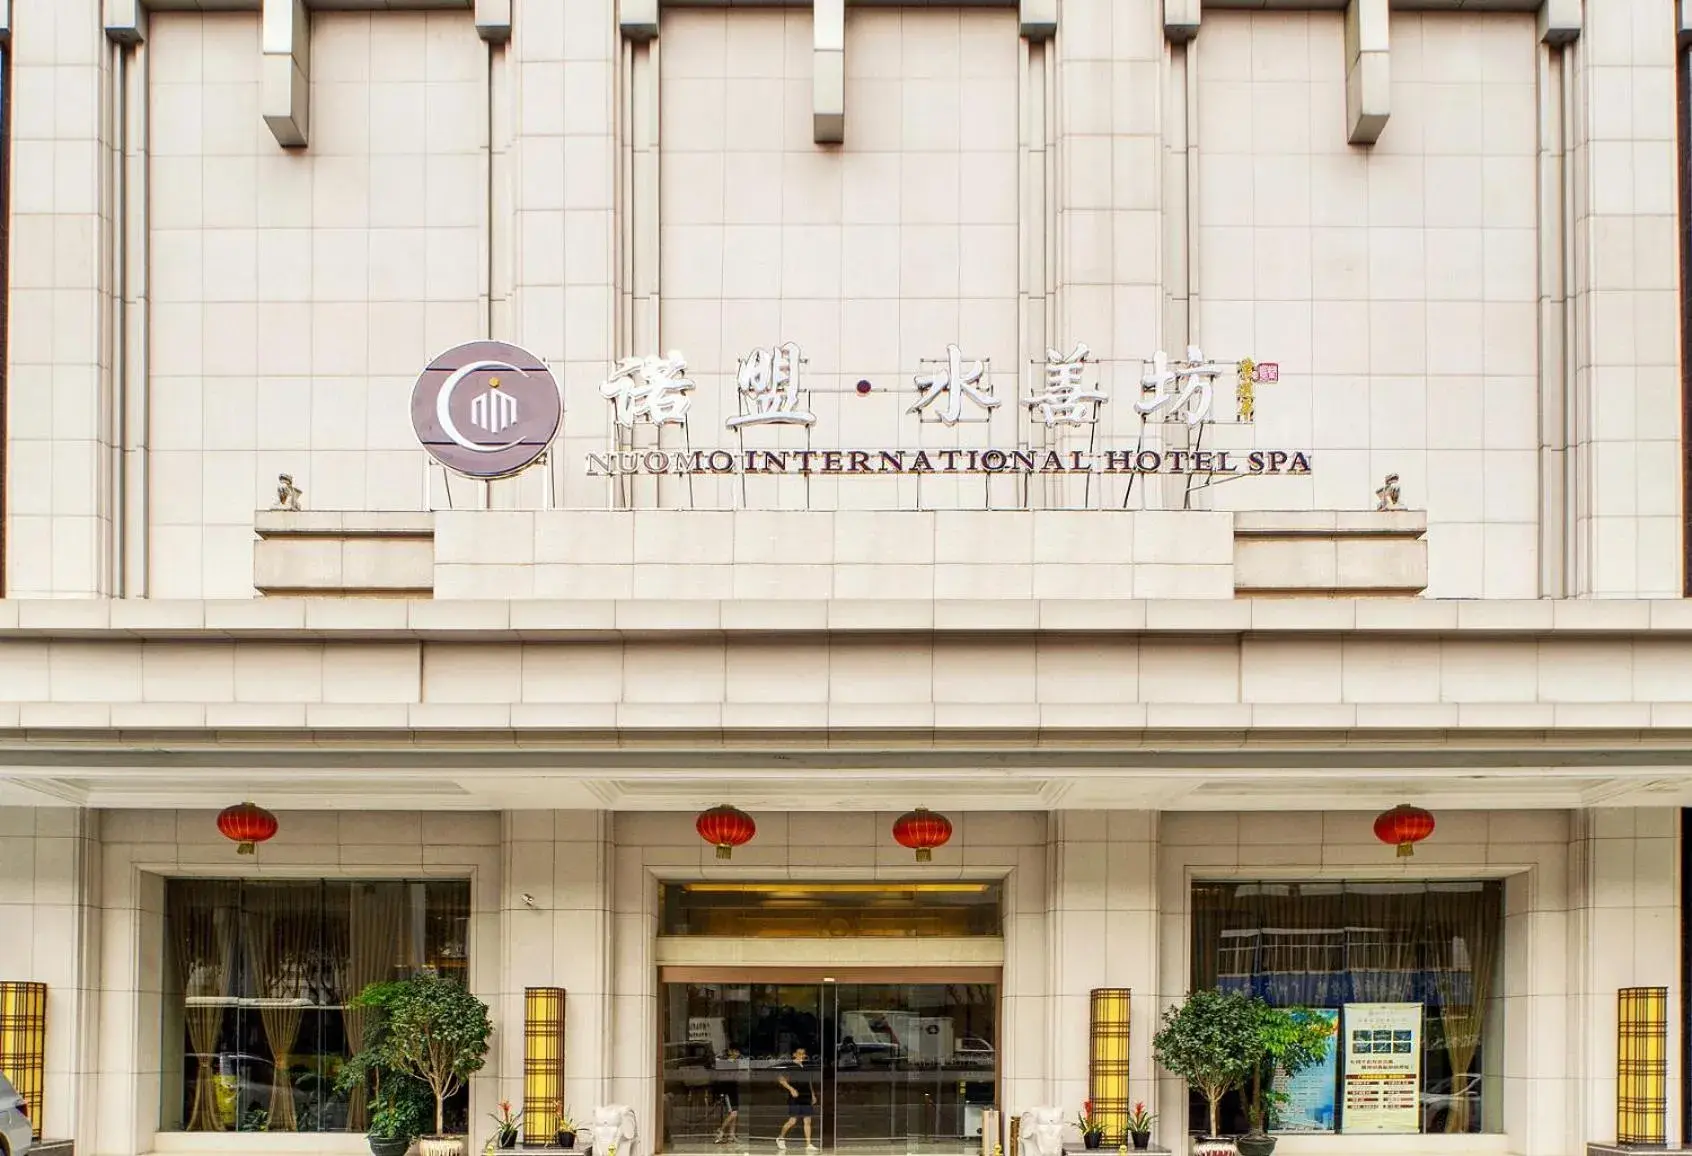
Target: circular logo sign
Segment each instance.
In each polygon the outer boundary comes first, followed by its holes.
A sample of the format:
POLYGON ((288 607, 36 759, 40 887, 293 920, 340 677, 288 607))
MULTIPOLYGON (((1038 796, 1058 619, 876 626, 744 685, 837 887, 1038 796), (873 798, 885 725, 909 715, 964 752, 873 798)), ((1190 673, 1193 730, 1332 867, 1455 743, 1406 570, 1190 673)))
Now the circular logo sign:
POLYGON ((557 433, 562 417, 562 398, 554 377, 540 360, 519 347, 500 342, 478 341, 459 345, 437 356, 421 374, 412 393, 411 418, 415 433, 425 450, 446 468, 467 476, 486 479, 508 476, 529 467, 547 448, 557 433))

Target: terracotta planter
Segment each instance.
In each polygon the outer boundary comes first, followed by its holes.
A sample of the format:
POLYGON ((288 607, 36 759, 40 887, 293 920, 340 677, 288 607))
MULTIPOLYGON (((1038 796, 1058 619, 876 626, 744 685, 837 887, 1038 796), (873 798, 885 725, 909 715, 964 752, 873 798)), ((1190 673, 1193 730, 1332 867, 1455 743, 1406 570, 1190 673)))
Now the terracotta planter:
POLYGON ((424 1137, 418 1141, 419 1149, 419 1156, 465 1156, 466 1148, 464 1137, 424 1137))

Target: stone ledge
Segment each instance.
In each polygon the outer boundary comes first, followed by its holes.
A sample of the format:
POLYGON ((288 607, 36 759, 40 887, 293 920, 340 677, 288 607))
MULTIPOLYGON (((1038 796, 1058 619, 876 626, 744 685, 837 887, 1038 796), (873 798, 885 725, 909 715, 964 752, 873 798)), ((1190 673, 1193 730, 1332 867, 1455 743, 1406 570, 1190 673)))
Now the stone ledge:
POLYGON ((1692 635, 1692 600, 1447 600, 1352 597, 1292 600, 1095 599, 669 600, 620 599, 442 600, 425 598, 315 597, 205 600, 0 600, 0 640, 206 640, 263 639, 346 641, 418 640, 511 642, 750 634, 1084 634, 1237 636, 1251 634, 1390 635, 1539 638, 1641 637, 1678 638, 1692 635))

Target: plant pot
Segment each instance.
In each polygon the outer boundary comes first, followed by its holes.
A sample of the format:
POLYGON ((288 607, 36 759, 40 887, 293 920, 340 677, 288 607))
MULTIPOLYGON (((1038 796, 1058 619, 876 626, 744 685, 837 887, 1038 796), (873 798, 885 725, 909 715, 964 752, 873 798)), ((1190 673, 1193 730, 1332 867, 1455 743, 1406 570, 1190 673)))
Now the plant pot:
POLYGON ((1102 1133, 1096 1132, 1088 1132, 1083 1134, 1083 1141, 1084 1147, 1088 1150, 1097 1150, 1101 1147, 1102 1139, 1102 1133))
POLYGON ((554 1137, 559 1148, 569 1150, 574 1148, 576 1140, 576 1132, 573 1130, 559 1130, 554 1137))
POLYGON ((372 1156, 404 1156, 410 1150, 411 1140, 405 1136, 397 1136, 387 1137, 371 1134, 366 1137, 372 1156))
POLYGON ((1133 1148, 1138 1151, 1143 1151, 1148 1149, 1150 1140, 1150 1131, 1145 1132, 1132 1132, 1130 1136, 1133 1148))
POLYGON ((1272 1156, 1278 1137, 1261 1132, 1255 1132, 1239 1137, 1235 1143, 1240 1156, 1272 1156))
POLYGON ((1193 1156, 1238 1156, 1238 1150, 1233 1141, 1225 1138, 1213 1137, 1203 1137, 1194 1139, 1193 1148, 1193 1156))
POLYGON ((434 1136, 421 1138, 418 1142, 419 1148, 419 1156, 465 1156, 466 1147, 464 1137, 451 1137, 434 1136))

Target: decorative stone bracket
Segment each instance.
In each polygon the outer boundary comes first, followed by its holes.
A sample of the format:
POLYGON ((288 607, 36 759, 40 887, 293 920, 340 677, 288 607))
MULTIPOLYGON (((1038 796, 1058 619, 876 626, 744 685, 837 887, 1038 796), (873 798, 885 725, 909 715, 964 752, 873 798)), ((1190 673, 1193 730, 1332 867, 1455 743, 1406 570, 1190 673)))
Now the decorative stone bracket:
MULTIPOLYGON (((1389 4, 1389 0, 1345 0, 1346 95, 1348 143, 1367 145, 1377 142, 1390 116, 1390 82, 1389 9, 1489 11, 1520 10, 1520 6, 1495 0, 1408 0, 1389 4)), ((1541 43, 1561 47, 1579 38, 1582 25, 1582 0, 1538 0, 1538 27, 1541 43)), ((1198 36, 1206 0, 1164 0, 1164 29, 1167 40, 1179 43, 1193 40, 1198 36)), ((1212 3, 1210 7, 1299 10, 1330 7, 1307 0, 1262 0, 1250 5, 1234 2, 1212 3)), ((1692 0, 1680 0, 1682 29, 1689 27, 1687 9, 1692 0)))
MULTIPOLYGON (((845 125, 845 11, 847 0, 772 0, 797 7, 809 4, 813 10, 813 140, 820 144, 836 144, 844 141, 845 125)), ((1018 6, 1020 34, 1029 40, 1040 41, 1056 36, 1059 0, 974 0, 998 6, 1018 6)), ((620 0, 619 24, 623 37, 636 41, 648 41, 658 37, 661 0, 620 0)), ((727 5, 733 0, 703 0, 707 4, 727 5)), ((862 3, 876 0, 856 0, 862 3)))
MULTIPOLYGON (((310 12, 324 10, 403 10, 472 9, 478 35, 490 43, 503 43, 511 37, 511 0, 245 0, 243 0, 102 0, 102 16, 106 37, 120 44, 137 44, 145 38, 147 12, 176 10, 197 11, 202 9, 260 11, 262 27, 261 115, 280 146, 287 148, 306 147, 309 138, 310 12)), ((0 0, 8 9, 10 0, 0 0)))

